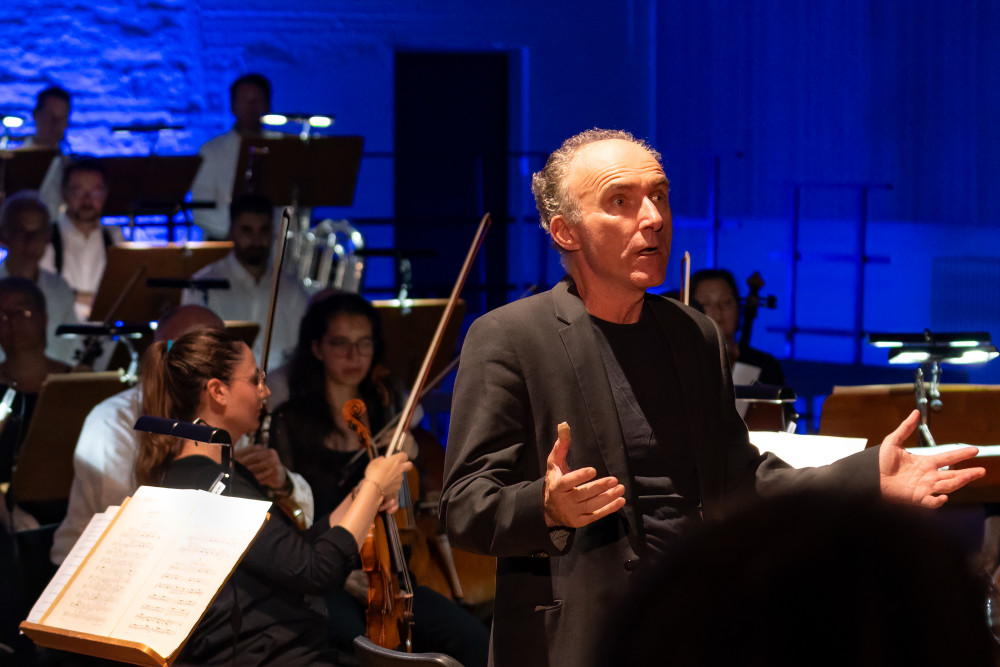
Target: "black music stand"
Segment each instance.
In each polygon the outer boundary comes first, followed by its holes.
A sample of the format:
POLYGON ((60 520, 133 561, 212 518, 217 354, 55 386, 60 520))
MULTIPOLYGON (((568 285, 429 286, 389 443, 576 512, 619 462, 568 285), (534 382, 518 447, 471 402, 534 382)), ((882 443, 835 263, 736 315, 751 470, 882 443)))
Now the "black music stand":
POLYGON ((187 156, 147 156, 102 158, 107 174, 108 195, 103 211, 103 215, 121 215, 133 218, 137 215, 169 215, 181 209, 202 161, 199 155, 187 156))
POLYGON ((299 208, 323 206, 347 207, 352 206, 363 146, 363 136, 337 136, 333 137, 314 137, 305 142, 297 137, 270 139, 242 139, 232 193, 234 198, 248 192, 258 192, 267 196, 275 206, 294 205, 299 208))
POLYGON ((23 190, 39 190, 53 161, 59 153, 53 149, 42 149, 28 148, 26 149, 0 151, 0 193, 9 196, 23 190))

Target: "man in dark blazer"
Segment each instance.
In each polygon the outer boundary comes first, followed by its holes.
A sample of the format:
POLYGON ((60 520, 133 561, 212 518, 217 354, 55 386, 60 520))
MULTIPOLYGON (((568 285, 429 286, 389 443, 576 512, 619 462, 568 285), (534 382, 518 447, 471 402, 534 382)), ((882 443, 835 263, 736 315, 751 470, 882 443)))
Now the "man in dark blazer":
POLYGON ((703 519, 717 519, 736 501, 811 486, 886 497, 936 507, 945 501, 947 493, 983 474, 982 469, 938 472, 938 468, 974 455, 975 448, 926 458, 909 455, 899 445, 917 424, 915 412, 878 447, 823 468, 793 470, 774 456, 757 453, 736 410, 725 345, 712 321, 692 309, 644 292, 664 280, 671 239, 669 185, 656 152, 626 133, 593 129, 567 140, 532 181, 543 224, 570 275, 551 290, 488 313, 474 323, 466 338, 454 394, 440 511, 453 545, 498 557, 497 588, 490 657, 493 665, 586 665, 589 641, 603 629, 640 564, 655 562, 703 519))

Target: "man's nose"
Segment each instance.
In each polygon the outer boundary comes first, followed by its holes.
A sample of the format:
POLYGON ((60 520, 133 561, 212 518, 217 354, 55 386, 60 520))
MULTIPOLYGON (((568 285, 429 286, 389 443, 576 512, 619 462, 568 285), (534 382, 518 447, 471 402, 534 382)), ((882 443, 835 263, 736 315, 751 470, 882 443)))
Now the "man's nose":
POLYGON ((655 231, 659 231, 663 225, 663 217, 659 209, 656 205, 650 198, 646 197, 643 200, 640 212, 640 224, 641 228, 651 227, 655 231))

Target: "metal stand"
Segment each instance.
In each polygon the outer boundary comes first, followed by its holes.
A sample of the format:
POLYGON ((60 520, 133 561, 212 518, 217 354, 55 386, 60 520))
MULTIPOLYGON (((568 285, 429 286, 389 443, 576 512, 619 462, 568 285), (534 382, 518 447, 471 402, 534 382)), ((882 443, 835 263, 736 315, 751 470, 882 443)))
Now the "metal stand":
POLYGON ((939 389, 941 371, 940 366, 940 359, 932 358, 930 362, 930 382, 925 384, 923 367, 918 367, 915 372, 914 390, 917 408, 920 413, 920 423, 917 430, 920 438, 925 446, 936 446, 936 442, 931 433, 928 423, 928 408, 934 412, 940 412, 943 406, 939 389))

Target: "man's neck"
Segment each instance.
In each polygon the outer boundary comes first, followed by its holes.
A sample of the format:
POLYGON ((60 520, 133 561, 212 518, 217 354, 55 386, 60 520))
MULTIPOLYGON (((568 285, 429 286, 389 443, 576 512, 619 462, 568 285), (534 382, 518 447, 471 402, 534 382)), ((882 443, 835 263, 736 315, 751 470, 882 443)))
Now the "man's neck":
POLYGON ((237 258, 236 257, 237 262, 247 271, 257 284, 259 284, 266 274, 268 267, 266 263, 261 265, 250 265, 245 263, 237 258))
POLYGON ((621 289, 609 288, 606 284, 596 285, 591 281, 574 276, 574 280, 579 294, 588 313, 593 316, 605 321, 621 324, 633 324, 638 322, 644 300, 645 293, 636 289, 621 289))
POLYGON ((8 356, 3 363, 3 374, 10 381, 15 382, 21 390, 33 393, 39 391, 44 380, 50 370, 49 360, 45 355, 44 347, 21 351, 12 356, 8 356))
POLYGON ((40 275, 40 270, 37 262, 20 262, 12 256, 8 255, 5 261, 8 275, 12 277, 18 277, 27 279, 37 283, 40 275))
POLYGON ((91 221, 69 218, 67 215, 67 218, 74 227, 86 237, 88 237, 100 228, 100 221, 99 219, 91 221))
POLYGON ((248 126, 243 126, 237 123, 233 127, 241 137, 258 138, 263 136, 263 126, 259 124, 248 126))

